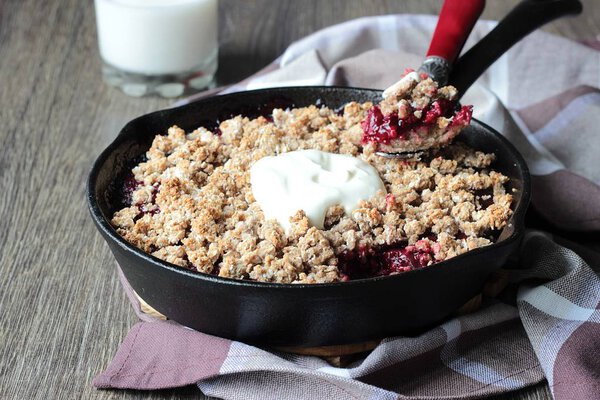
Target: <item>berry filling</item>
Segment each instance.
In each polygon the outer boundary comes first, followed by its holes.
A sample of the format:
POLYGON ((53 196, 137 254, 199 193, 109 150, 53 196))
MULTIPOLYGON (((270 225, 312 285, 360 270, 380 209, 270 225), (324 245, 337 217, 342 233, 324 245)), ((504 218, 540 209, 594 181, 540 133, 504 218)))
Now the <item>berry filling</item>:
POLYGON ((472 118, 473 106, 471 105, 461 106, 461 109, 456 112, 451 122, 451 126, 458 126, 460 125, 465 126, 469 124, 472 118))
POLYGON ((401 126, 406 126, 406 122, 401 122, 398 117, 398 113, 394 113, 384 116, 379 106, 374 106, 368 111, 366 119, 362 121, 361 125, 363 132, 362 142, 366 143, 370 141, 378 142, 387 144, 394 139, 408 140, 407 132, 401 130, 401 126))
POLYGON ((440 245, 436 243, 437 237, 431 234, 429 240, 422 239, 418 241, 413 245, 409 245, 402 243, 395 245, 375 248, 359 247, 359 249, 351 252, 346 252, 340 255, 338 268, 345 280, 350 280, 390 275, 422 268, 440 261, 435 259, 435 255, 440 249, 440 245))
POLYGON ((450 127, 469 124, 472 116, 472 106, 463 106, 452 116, 452 112, 456 109, 457 102, 441 98, 435 101, 421 111, 420 116, 416 116, 414 112, 409 113, 405 118, 399 118, 398 112, 393 112, 385 116, 377 104, 368 110, 366 118, 362 121, 361 126, 363 130, 362 143, 372 142, 388 144, 393 140, 409 140, 410 136, 409 133, 422 127, 427 128, 436 124, 439 117, 453 118, 449 126, 450 127))
MULTIPOLYGON (((120 191, 120 197, 123 206, 128 207, 134 204, 133 199, 133 195, 143 184, 143 182, 137 181, 132 173, 129 173, 123 180, 120 191)), ((152 187, 150 204, 142 203, 136 204, 141 212, 134 218, 135 222, 147 214, 154 215, 160 212, 160 208, 156 204, 156 197, 160 188, 158 184, 154 184, 152 187)))
POLYGON ((486 209, 494 203, 493 196, 493 189, 491 188, 486 188, 488 189, 483 189, 475 190, 473 193, 475 197, 476 203, 477 204, 478 204, 481 209, 486 209))
POLYGON ((141 186, 142 182, 136 180, 133 173, 129 173, 125 178, 122 185, 121 190, 121 196, 123 206, 130 206, 133 201, 133 193, 141 186))

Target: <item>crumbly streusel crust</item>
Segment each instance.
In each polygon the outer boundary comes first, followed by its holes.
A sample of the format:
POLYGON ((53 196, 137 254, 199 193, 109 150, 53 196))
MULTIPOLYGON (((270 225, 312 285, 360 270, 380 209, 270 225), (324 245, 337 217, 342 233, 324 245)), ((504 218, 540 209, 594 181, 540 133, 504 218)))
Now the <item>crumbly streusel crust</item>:
POLYGON ((507 177, 489 168, 495 156, 473 150, 460 143, 453 144, 431 160, 412 162, 383 158, 374 154, 374 144, 361 144, 361 122, 372 103, 359 104, 354 102, 346 105, 341 115, 325 107, 312 106, 288 110, 274 109, 271 120, 263 117, 252 119, 239 116, 220 123, 220 136, 202 127, 188 134, 174 125, 165 135, 156 136, 143 161, 132 170, 137 185, 132 194, 131 205, 116 212, 111 220, 118 233, 135 246, 159 258, 180 266, 223 277, 283 283, 301 283, 333 282, 346 279, 338 269, 340 256, 360 249, 404 243, 430 245, 434 253, 433 263, 491 243, 488 233, 503 228, 511 214, 512 196, 504 191, 507 177), (249 169, 254 162, 262 157, 301 149, 311 149, 352 155, 374 165, 388 190, 364 201, 351 215, 346 215, 340 206, 328 209, 324 231, 311 226, 300 209, 293 218, 291 230, 286 234, 275 220, 266 220, 251 191, 249 169))

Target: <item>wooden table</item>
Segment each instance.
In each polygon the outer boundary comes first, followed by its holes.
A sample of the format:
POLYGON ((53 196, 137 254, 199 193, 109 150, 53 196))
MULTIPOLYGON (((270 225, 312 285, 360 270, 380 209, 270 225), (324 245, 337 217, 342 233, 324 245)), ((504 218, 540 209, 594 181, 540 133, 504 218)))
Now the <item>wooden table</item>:
MULTIPOLYGON (((92 161, 129 119, 170 105, 170 101, 157 98, 130 98, 102 83, 97 49, 93 3, 89 0, 1 0, 0 5, 0 333, 0 399, 139 398, 186 398, 200 396, 195 387, 151 393, 131 391, 98 391, 91 386, 91 379, 107 366, 128 329, 136 322, 136 318, 117 280, 112 255, 91 222, 84 199, 84 185, 92 161)), ((234 28, 233 36, 221 49, 219 83, 230 83, 251 74, 281 53, 290 42, 323 27, 360 16, 391 13, 438 13, 441 1, 361 0, 313 0, 307 1, 221 0, 221 12, 229 17, 234 28)), ((576 19, 566 19, 549 25, 546 30, 572 38, 590 38, 599 32, 600 10, 593 0, 586 0, 586 14, 576 19)), ((549 399, 547 385, 542 384, 500 398, 505 399, 549 399)), ((497 19, 504 15, 516 1, 490 2, 483 17, 497 19)))

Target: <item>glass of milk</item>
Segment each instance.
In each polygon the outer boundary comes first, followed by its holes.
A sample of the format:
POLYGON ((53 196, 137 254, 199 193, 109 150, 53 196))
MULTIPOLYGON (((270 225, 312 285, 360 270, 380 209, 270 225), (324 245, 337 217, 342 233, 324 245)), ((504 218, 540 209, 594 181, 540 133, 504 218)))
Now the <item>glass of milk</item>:
POLYGON ((143 96, 149 94, 156 94, 166 97, 175 97, 191 91, 207 88, 212 85, 218 62, 218 0, 95 0, 95 4, 100 54, 103 61, 103 77, 106 82, 121 89, 125 93, 132 96, 143 96))

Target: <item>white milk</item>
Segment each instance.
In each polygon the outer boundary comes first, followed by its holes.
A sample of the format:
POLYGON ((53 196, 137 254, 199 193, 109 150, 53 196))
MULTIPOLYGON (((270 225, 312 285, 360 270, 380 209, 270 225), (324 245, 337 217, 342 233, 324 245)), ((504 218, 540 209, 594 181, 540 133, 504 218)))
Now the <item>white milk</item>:
POLYGON ((99 44, 101 56, 106 63, 126 72, 151 75, 175 74, 198 70, 206 63, 216 59, 218 44, 217 33, 218 29, 218 0, 95 0, 99 44))

